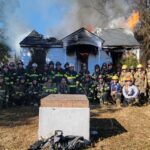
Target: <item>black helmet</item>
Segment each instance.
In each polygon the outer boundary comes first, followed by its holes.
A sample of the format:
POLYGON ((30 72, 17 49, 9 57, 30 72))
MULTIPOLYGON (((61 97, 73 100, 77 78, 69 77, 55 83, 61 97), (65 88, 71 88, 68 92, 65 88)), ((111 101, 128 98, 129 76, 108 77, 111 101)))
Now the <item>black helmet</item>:
POLYGON ((9 65, 11 67, 15 67, 15 63, 14 62, 10 62, 9 65))
POLYGON ((61 64, 58 60, 56 63, 56 66, 61 65, 61 64))
POLYGON ((51 61, 50 60, 49 65, 54 65, 54 63, 55 62, 51 61))
POLYGON ((23 65, 24 65, 24 64, 22 60, 19 60, 17 64, 20 65, 20 64, 23 65))
POLYGON ((69 64, 67 61, 64 66, 65 68, 70 65, 69 64))
POLYGON ((114 64, 110 63, 109 62, 108 66, 112 66, 114 64))

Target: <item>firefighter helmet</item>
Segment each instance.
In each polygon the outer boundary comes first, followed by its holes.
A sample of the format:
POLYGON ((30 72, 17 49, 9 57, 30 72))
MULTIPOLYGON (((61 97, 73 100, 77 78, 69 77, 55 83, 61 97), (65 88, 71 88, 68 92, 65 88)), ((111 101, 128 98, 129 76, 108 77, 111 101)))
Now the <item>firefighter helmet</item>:
POLYGON ((150 65, 150 60, 148 60, 147 63, 147 65, 150 65))
POLYGON ((123 65, 122 68, 122 70, 126 70, 127 69, 127 65, 123 65))
POLYGON ((56 66, 62 65, 61 64, 58 60, 56 63, 56 66))
POLYGON ((115 74, 112 78, 112 80, 118 80, 118 76, 116 75, 115 74))
POLYGON ((34 64, 33 62, 32 67, 37 68, 38 65, 35 63, 34 64))
POLYGON ((132 78, 129 76, 128 76, 123 79, 126 81, 132 81, 132 78))
POLYGON ((138 68, 136 69, 143 68, 143 65, 142 64, 138 64, 137 67, 138 68))

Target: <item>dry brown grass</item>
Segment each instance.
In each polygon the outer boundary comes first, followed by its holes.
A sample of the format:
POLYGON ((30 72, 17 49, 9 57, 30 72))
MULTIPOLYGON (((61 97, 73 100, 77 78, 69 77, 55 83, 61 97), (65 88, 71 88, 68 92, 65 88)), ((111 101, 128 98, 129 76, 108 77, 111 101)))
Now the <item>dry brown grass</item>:
MULTIPOLYGON (((96 108, 92 109, 91 114, 91 125, 92 129, 99 131, 101 136, 100 138, 101 140, 97 143, 95 148, 89 148, 92 150, 150 150, 150 106, 144 106, 142 107, 133 107, 118 109, 114 108, 108 109, 102 109, 96 108)), ((30 144, 31 144, 37 139, 38 119, 38 108, 29 108, 23 107, 21 108, 17 108, 6 110, 2 110, 0 113, 0 150, 27 150, 30 144)))

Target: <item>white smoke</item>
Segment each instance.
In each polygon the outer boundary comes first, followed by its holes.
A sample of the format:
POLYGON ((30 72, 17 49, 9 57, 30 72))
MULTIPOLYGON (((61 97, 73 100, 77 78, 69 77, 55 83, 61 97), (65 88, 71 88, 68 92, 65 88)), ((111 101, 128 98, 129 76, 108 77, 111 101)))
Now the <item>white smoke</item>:
MULTIPOLYGON (((60 39, 66 36, 76 30, 82 27, 87 27, 90 23, 94 27, 106 28, 110 28, 127 27, 122 24, 127 18, 130 14, 132 10, 134 5, 133 0, 35 0, 37 1, 32 0, 28 0, 29 6, 28 11, 37 13, 42 14, 42 19, 47 20, 46 26, 44 26, 45 30, 44 34, 50 36, 54 36, 60 39), (59 19, 58 25, 51 27, 51 22, 54 22, 51 18, 55 18, 55 13, 49 11, 49 6, 54 5, 57 13, 61 13, 61 9, 63 6, 65 10, 62 18, 59 19)), ((20 50, 19 43, 33 27, 29 26, 30 23, 25 21, 21 13, 20 14, 16 11, 20 6, 21 0, 0 0, 0 23, 2 23, 4 30, 5 41, 11 48, 15 53, 19 54, 20 50)))
POLYGON ((134 0, 77 0, 71 1, 73 0, 70 1, 71 5, 69 11, 65 14, 64 18, 63 18, 58 26, 53 28, 48 28, 47 31, 50 34, 57 37, 62 38, 76 30, 82 27, 87 27, 88 25, 92 25, 95 29, 95 27, 106 28, 127 28, 127 24, 125 24, 126 21, 135 6, 134 0))
POLYGON ((25 33, 29 33, 30 29, 23 20, 23 19, 20 13, 19 15, 16 10, 19 6, 19 1, 17 0, 0 0, 0 21, 2 24, 3 35, 4 41, 11 49, 11 55, 20 55, 20 48, 19 44, 22 39, 28 34, 25 33))

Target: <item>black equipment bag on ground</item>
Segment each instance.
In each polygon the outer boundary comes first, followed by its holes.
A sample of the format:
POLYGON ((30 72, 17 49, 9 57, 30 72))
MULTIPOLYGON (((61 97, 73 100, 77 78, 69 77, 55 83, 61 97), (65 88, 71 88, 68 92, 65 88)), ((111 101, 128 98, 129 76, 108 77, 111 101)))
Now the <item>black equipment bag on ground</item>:
POLYGON ((89 141, 85 140, 83 137, 79 136, 63 136, 63 132, 61 130, 57 130, 56 132, 55 130, 55 135, 45 140, 41 140, 37 141, 32 145, 30 147, 28 150, 46 150, 44 149, 49 150, 82 150, 88 147, 88 145, 90 145, 89 141))

